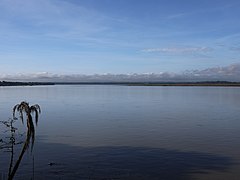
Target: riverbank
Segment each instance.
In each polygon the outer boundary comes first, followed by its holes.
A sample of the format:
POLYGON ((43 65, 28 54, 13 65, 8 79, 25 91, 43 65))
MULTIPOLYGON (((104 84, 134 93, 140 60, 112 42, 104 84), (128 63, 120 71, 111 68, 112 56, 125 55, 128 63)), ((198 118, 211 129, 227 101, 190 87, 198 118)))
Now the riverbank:
POLYGON ((195 82, 14 82, 0 81, 0 86, 29 86, 48 85, 113 85, 132 86, 212 86, 231 87, 240 87, 240 82, 236 82, 220 81, 215 81, 195 82))
POLYGON ((174 82, 172 83, 137 83, 129 84, 129 86, 212 86, 229 87, 240 87, 240 83, 238 82, 174 82))
POLYGON ((55 83, 43 82, 12 82, 4 81, 0 81, 0 86, 31 86, 46 85, 55 85, 55 83))
POLYGON ((236 82, 220 81, 208 81, 204 82, 65 82, 57 83, 55 84, 62 85, 117 85, 134 86, 227 86, 240 87, 240 82, 236 82))

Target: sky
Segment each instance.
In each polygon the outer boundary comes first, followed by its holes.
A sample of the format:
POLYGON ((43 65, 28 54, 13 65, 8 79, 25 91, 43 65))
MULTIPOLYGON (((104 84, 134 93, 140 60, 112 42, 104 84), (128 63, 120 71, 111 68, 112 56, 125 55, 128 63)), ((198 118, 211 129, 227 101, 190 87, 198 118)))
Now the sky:
POLYGON ((0 0, 0 77, 8 77, 21 74, 21 76, 25 74, 31 75, 36 74, 66 75, 79 74, 91 75, 98 74, 140 74, 153 73, 157 74, 168 73, 180 73, 197 70, 203 72, 207 69, 236 66, 240 63, 240 0, 234 0, 115 0, 0 0))

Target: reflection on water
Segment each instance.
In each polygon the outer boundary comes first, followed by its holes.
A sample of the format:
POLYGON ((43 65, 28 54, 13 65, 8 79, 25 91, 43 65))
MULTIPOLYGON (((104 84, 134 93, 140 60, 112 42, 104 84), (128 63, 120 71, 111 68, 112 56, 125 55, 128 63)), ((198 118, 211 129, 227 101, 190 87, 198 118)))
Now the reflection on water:
POLYGON ((204 174, 210 171, 227 171, 234 163, 231 158, 227 157, 204 153, 196 152, 184 152, 176 150, 172 150, 156 148, 136 147, 127 147, 122 146, 116 147, 77 147, 60 144, 54 144, 39 142, 41 143, 36 143, 35 152, 37 155, 35 161, 40 163, 35 165, 33 174, 28 170, 33 168, 31 163, 24 163, 23 167, 26 171, 25 173, 17 174, 16 179, 23 180, 27 178, 34 177, 34 179, 53 179, 51 180, 63 179, 142 179, 146 180, 151 179, 185 180, 192 179, 192 174, 204 174))
MULTIPOLYGON (((31 103, 38 102, 45 111, 41 116, 41 122, 38 127, 34 151, 34 175, 35 179, 212 179, 237 179, 240 175, 240 167, 238 163, 240 159, 239 149, 240 123, 240 93, 239 88, 201 87, 138 87, 116 86, 82 86, 70 85, 68 86, 11 87, 0 88, 0 111, 1 119, 6 119, 11 114, 10 110, 15 103, 25 99, 31 103)), ((31 179, 32 171, 32 159, 26 152, 16 174, 16 179, 31 179)), ((9 171, 6 166, 9 162, 10 157, 0 151, 0 173, 5 173, 9 171)))
POLYGON ((51 162, 53 166, 45 166, 37 164, 35 166, 35 177, 41 179, 119 179, 168 179, 172 180, 179 179, 185 179, 183 180, 191 179, 191 175, 195 173, 206 173, 209 171, 221 171, 228 170, 233 164, 232 159, 227 157, 204 153, 196 152, 187 152, 157 148, 137 147, 126 147, 122 146, 116 147, 75 147, 61 144, 37 143, 36 146, 36 153, 37 155, 35 160, 45 165, 51 162), (40 172, 46 172, 43 174, 40 172))

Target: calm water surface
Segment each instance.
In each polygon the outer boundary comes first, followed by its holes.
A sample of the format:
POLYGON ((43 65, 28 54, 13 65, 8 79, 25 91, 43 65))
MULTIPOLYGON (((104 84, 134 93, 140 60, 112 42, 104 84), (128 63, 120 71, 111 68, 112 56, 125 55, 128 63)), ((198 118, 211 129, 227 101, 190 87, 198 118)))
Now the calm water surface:
MULTIPOLYGON (((122 179, 225 179, 240 179, 240 97, 240 88, 222 87, 148 87, 97 85, 59 85, 54 86, 14 87, 0 87, 0 120, 5 120, 12 116, 12 106, 24 100, 32 104, 40 104, 42 111, 36 131, 36 140, 33 153, 29 150, 25 155, 16 175, 16 179, 122 179)), ((5 179, 7 174, 11 154, 0 149, 0 179, 5 179)), ((0 125, 0 132, 2 139, 4 135, 4 127, 0 125)), ((17 122, 18 127, 26 127, 17 122)), ((15 156, 18 156, 17 149, 15 156)))

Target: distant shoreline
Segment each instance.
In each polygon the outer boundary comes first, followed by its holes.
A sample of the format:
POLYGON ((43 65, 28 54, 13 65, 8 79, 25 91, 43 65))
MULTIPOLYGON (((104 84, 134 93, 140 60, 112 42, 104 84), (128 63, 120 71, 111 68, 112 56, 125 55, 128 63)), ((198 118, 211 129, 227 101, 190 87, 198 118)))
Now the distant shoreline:
POLYGON ((133 86, 211 86, 230 87, 240 87, 240 82, 236 82, 220 81, 212 81, 192 82, 14 82, 4 81, 0 81, 0 86, 30 86, 49 85, 114 85, 133 86))
POLYGON ((14 82, 4 81, 0 81, 0 86, 32 86, 47 85, 55 85, 55 83, 45 82, 14 82))
POLYGON ((210 84, 202 83, 204 84, 200 83, 185 83, 187 84, 181 83, 177 83, 171 84, 173 83, 168 84, 166 83, 162 83, 160 84, 129 84, 129 86, 193 86, 191 87, 195 86, 199 86, 200 88, 200 86, 204 87, 202 86, 217 87, 240 87, 240 83, 236 84, 212 84, 208 83, 210 84))
POLYGON ((201 82, 77 82, 79 83, 74 82, 56 83, 56 85, 117 85, 134 86, 213 86, 232 87, 240 87, 240 82, 236 82, 220 81, 205 81, 201 82))

